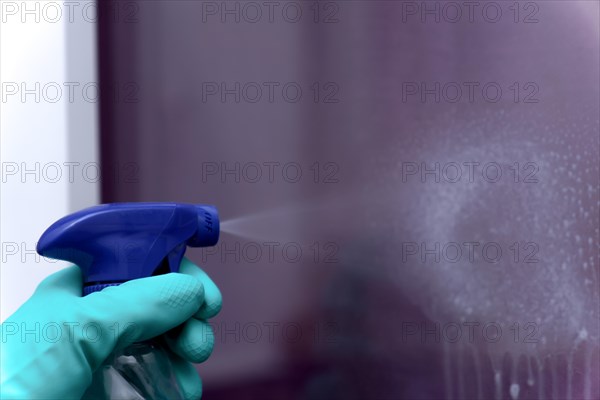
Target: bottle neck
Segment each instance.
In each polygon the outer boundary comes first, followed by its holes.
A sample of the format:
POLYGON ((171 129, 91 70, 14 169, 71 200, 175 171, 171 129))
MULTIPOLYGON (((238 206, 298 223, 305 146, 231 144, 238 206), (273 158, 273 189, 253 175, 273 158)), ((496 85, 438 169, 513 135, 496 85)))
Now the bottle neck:
POLYGON ((101 290, 107 287, 120 285, 120 284, 124 282, 117 282, 113 283, 103 283, 87 285, 83 287, 83 296, 86 296, 90 294, 101 290))

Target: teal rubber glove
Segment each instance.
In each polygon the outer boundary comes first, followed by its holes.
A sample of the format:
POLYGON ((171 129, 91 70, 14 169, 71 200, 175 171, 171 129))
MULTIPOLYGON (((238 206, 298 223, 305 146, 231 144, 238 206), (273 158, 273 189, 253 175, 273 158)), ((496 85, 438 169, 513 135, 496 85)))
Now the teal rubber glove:
POLYGON ((131 281, 82 297, 81 273, 78 267, 72 266, 47 277, 38 287, 32 297, 2 324, 0 378, 0 399, 80 399, 92 380, 92 374, 114 350, 164 334, 177 380, 186 399, 199 399, 202 392, 201 380, 192 364, 205 361, 213 350, 214 333, 206 320, 216 315, 220 310, 222 302, 218 288, 202 270, 185 258, 180 265, 180 273, 173 273, 131 281))

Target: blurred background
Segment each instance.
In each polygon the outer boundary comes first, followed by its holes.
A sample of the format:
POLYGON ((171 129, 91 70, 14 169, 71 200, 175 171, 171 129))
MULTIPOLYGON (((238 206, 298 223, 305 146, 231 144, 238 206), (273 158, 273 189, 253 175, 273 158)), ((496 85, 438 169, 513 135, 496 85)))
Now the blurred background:
MULTIPOLYGON (((3 251, 2 296, 24 297, 27 291, 12 289, 25 274, 18 266, 34 259, 28 252, 46 226, 60 215, 96 202, 167 201, 215 204, 220 210, 223 232, 216 248, 188 250, 188 257, 207 271, 223 292, 224 309, 212 322, 217 342, 211 359, 198 366, 206 399, 600 399, 599 291, 599 210, 600 10, 597 1, 492 2, 330 1, 101 1, 91 10, 82 1, 70 21, 62 4, 61 52, 38 57, 31 62, 62 63, 66 74, 55 81, 74 82, 76 100, 51 103, 42 78, 19 78, 20 69, 3 78, 3 109, 20 107, 22 118, 36 120, 45 106, 63 116, 64 129, 52 136, 41 126, 29 134, 3 120, 3 183, 13 194, 2 193, 3 251), (62 179, 49 192, 49 163, 76 162, 84 178, 62 179), (19 228, 41 199, 58 206, 38 213, 39 232, 19 228), (31 89, 41 80, 40 99, 22 93, 24 80, 31 89), (96 165, 102 179, 91 179, 85 163, 96 165), (88 81, 96 82, 97 99, 87 92, 88 81), (32 179, 40 156, 39 181, 32 179)), ((21 5, 2 9, 11 29, 23 29, 21 5)), ((40 23, 27 25, 57 29, 44 2, 39 2, 40 23)), ((35 280, 49 272, 44 260, 35 262, 35 280)))

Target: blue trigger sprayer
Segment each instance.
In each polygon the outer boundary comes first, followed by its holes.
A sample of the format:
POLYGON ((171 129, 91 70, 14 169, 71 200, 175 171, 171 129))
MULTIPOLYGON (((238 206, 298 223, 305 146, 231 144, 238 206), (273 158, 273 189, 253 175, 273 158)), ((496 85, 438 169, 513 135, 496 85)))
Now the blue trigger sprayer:
MULTIPOLYGON (((115 286, 130 280, 179 271, 179 266, 187 247, 204 247, 216 245, 219 237, 219 216, 214 206, 171 203, 115 203, 91 207, 69 215, 57 221, 44 232, 37 245, 37 252, 43 256, 72 262, 81 268, 84 296, 111 286, 115 286)), ((184 398, 174 376, 168 357, 156 339, 141 343, 136 343, 110 356, 94 374, 92 383, 83 397, 98 399, 155 400, 162 399, 175 400, 184 398)), ((115 307, 127 306, 116 303, 115 307)))

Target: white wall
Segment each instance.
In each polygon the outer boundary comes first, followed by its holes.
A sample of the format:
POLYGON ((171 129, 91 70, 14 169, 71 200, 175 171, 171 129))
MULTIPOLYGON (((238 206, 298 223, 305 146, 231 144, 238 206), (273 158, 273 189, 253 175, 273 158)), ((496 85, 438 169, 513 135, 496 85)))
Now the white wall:
POLYGON ((3 321, 25 301, 44 277, 63 267, 66 263, 42 259, 35 252, 35 245, 42 232, 55 220, 75 210, 98 203, 99 194, 97 130, 96 75, 95 2, 11 1, 1 0, 0 5, 0 74, 1 90, 0 115, 1 143, 0 147, 1 173, 0 209, 2 258, 0 273, 0 320, 3 321))

